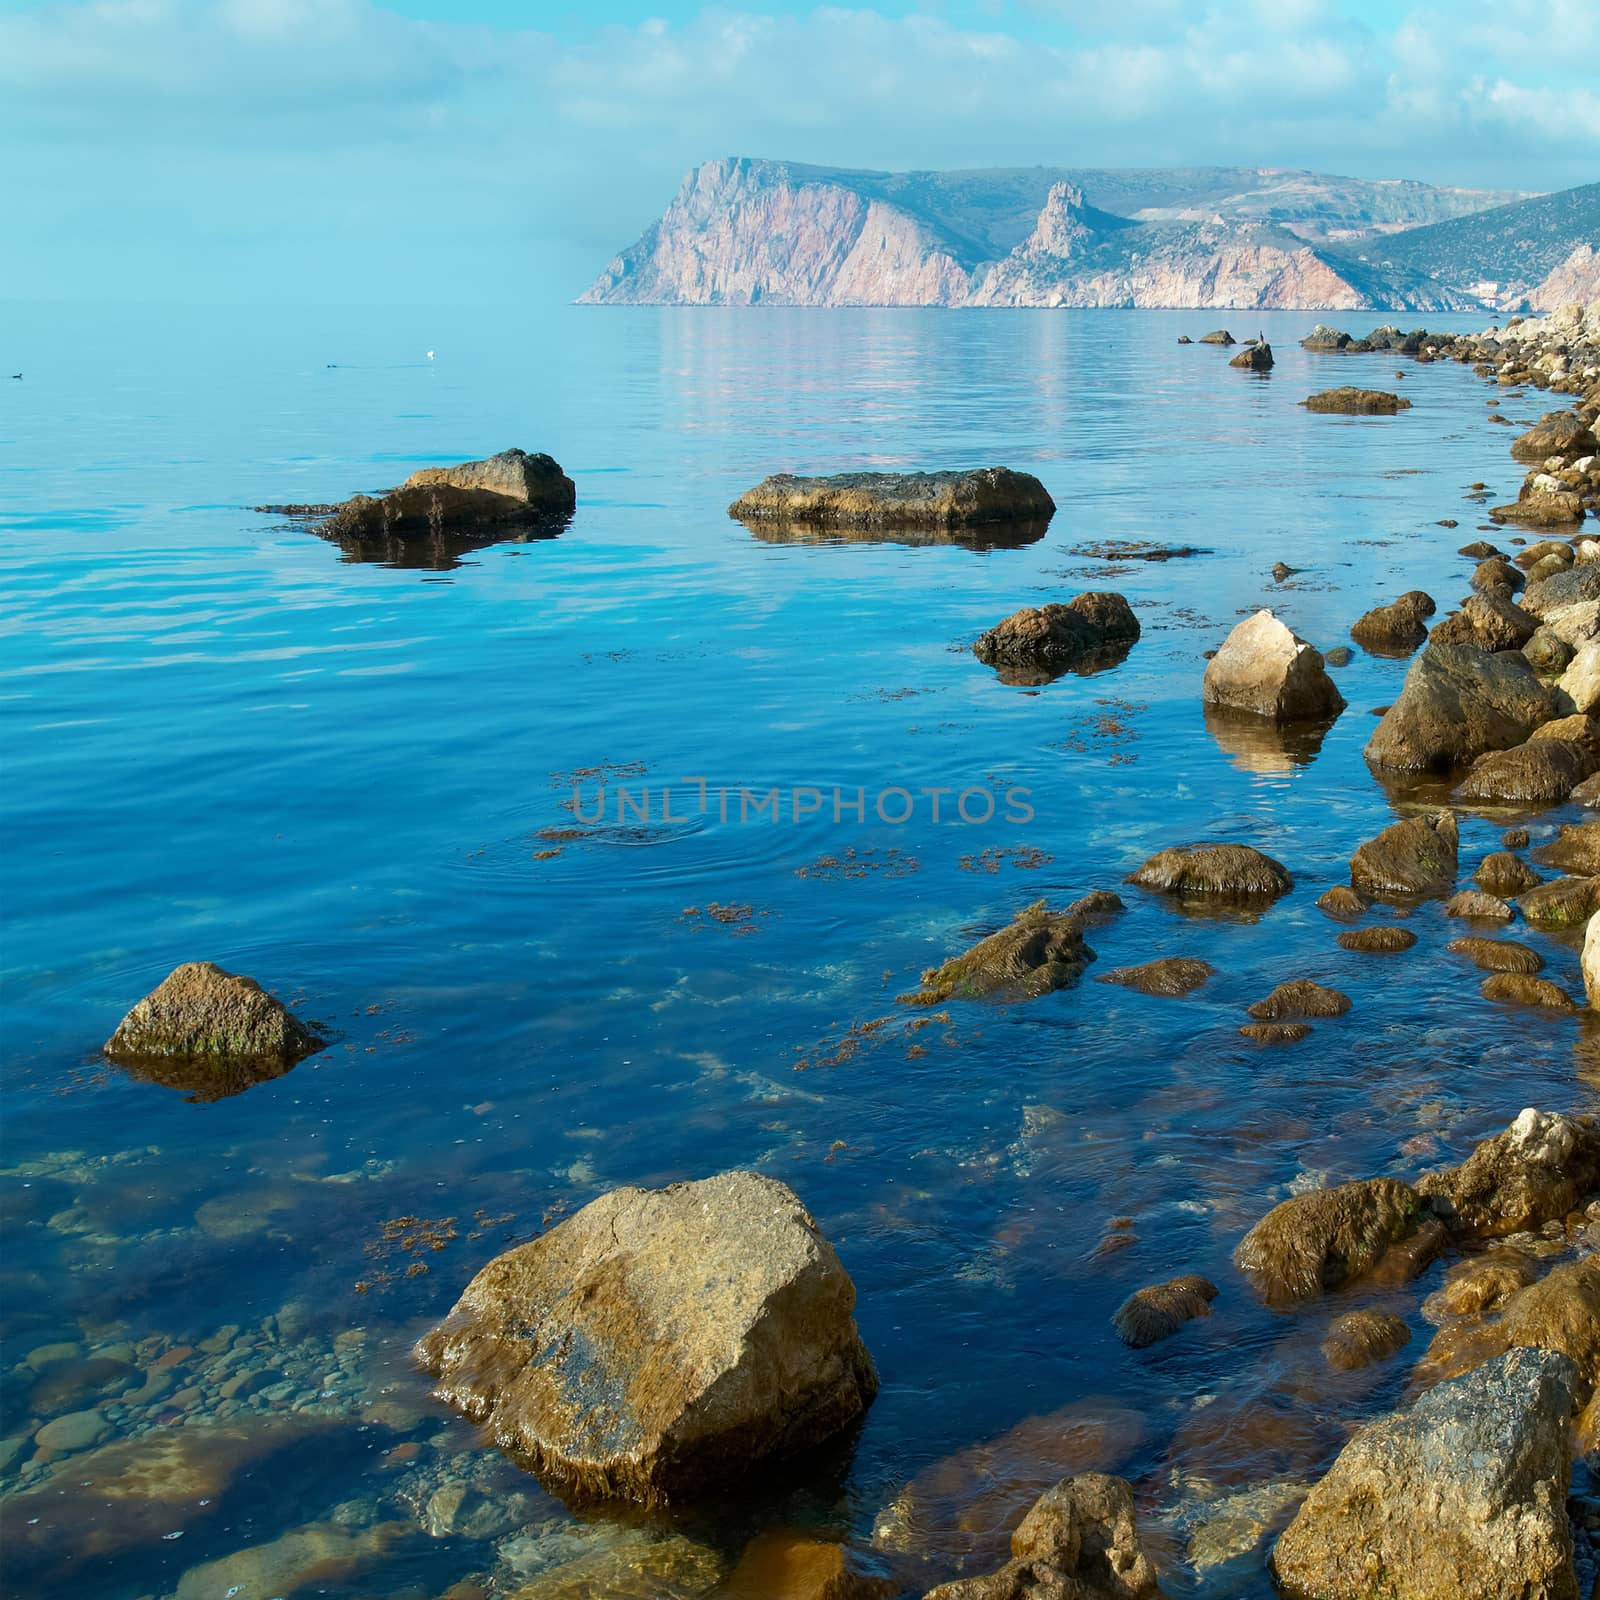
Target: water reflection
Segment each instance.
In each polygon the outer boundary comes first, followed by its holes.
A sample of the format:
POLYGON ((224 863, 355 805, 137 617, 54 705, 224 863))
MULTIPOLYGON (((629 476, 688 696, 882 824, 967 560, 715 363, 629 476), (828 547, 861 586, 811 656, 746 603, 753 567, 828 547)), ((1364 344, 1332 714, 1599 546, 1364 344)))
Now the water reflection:
POLYGON ((983 555, 995 550, 1022 548, 1042 540, 1049 526, 1048 519, 994 524, 968 528, 858 528, 815 525, 795 522, 777 524, 739 519, 748 532, 765 543, 806 545, 883 544, 914 547, 957 546, 983 555))
POLYGON ((325 533, 316 527, 309 530, 340 548, 344 562, 377 564, 401 570, 448 571, 461 567, 465 556, 497 546, 540 543, 554 540, 570 526, 571 517, 556 517, 512 530, 502 527, 470 534, 431 530, 420 534, 400 534, 390 531, 364 531, 357 533, 325 533))
POLYGON ((1280 724, 1266 717, 1209 705, 1203 707, 1205 727, 1219 748, 1238 771, 1262 774, 1282 774, 1310 764, 1318 756, 1335 718, 1319 723, 1280 724))
POLYGON ((197 1059, 193 1058, 150 1058, 137 1061, 118 1060, 112 1064, 132 1079, 178 1091, 192 1104, 210 1103, 236 1096, 257 1085, 280 1078, 292 1070, 292 1066, 271 1061, 236 1058, 197 1059))

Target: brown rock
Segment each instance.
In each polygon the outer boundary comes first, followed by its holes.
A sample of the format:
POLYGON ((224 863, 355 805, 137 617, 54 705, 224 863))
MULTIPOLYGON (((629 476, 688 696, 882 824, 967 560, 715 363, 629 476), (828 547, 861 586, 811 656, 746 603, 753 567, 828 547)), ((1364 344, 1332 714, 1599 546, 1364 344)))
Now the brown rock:
POLYGON ((725 1586, 719 1590, 717 1600, 892 1600, 898 1585, 881 1577, 871 1577, 854 1570, 844 1546, 797 1533, 774 1531, 758 1535, 746 1548, 725 1586))
POLYGON ((1290 1044, 1300 1042, 1309 1037, 1313 1030, 1309 1024, 1302 1022, 1254 1022, 1243 1025, 1238 1029, 1241 1035, 1257 1043, 1269 1045, 1290 1044))
POLYGON ((1410 654, 1428 638, 1427 620, 1436 610, 1435 602, 1422 591, 1410 591, 1395 601, 1372 609, 1362 615, 1350 629, 1351 636, 1370 653, 1389 655, 1410 654))
POLYGON ((1140 625, 1123 596, 1114 593, 1092 592, 1078 596, 1068 603, 1022 608, 980 636, 973 646, 974 654, 986 664, 1010 672, 1009 681, 1035 683, 1079 667, 1107 665, 1121 659, 1140 635, 1140 625))
POLYGON ((1265 1021, 1336 1017, 1347 1014, 1352 1007, 1348 996, 1307 979, 1289 981, 1279 985, 1264 999, 1248 1007, 1249 1014, 1258 1020, 1265 1021))
POLYGON ((1446 810, 1431 814, 1409 817, 1387 827, 1379 835, 1359 846, 1351 861, 1351 884, 1358 892, 1374 898, 1406 898, 1447 893, 1457 880, 1459 831, 1454 816, 1446 810))
POLYGON ((1148 995, 1171 997, 1187 995, 1205 983, 1216 971, 1210 963, 1192 958, 1170 957, 1149 962, 1142 965, 1115 969, 1100 976, 1099 981, 1132 988, 1148 995))
POLYGON ((1188 898, 1213 898, 1226 901, 1257 902, 1274 900, 1292 889, 1292 878, 1280 863, 1249 846, 1234 844, 1195 844, 1163 850, 1150 858, 1126 880, 1151 890, 1188 898))
POLYGON ((1251 343, 1241 353, 1230 359, 1229 366, 1257 372, 1270 371, 1274 365, 1274 360, 1270 345, 1264 342, 1251 343))
POLYGON ((1497 973, 1483 980, 1481 991, 1485 999, 1548 1009, 1569 1010, 1575 1008, 1572 1000, 1559 986, 1545 979, 1514 973, 1497 973))
POLYGON ((1534 927, 1549 929, 1576 927, 1586 922, 1600 906, 1600 877, 1566 877, 1532 887, 1519 898, 1518 905, 1525 921, 1534 927))
POLYGON ((1541 865, 1552 867, 1564 872, 1586 876, 1600 876, 1600 822, 1561 824, 1557 839, 1533 851, 1533 859, 1541 865))
POLYGON ((1568 455, 1579 457, 1600 451, 1600 443, 1593 432, 1575 412, 1569 410, 1548 413, 1533 427, 1518 437, 1512 444, 1511 453, 1518 461, 1543 463, 1551 455, 1568 455))
POLYGON ((1463 1164, 1422 1175, 1415 1189, 1456 1233, 1485 1238, 1500 1237, 1562 1218, 1600 1183, 1600 1129, 1592 1118, 1569 1116, 1526 1108, 1504 1132, 1481 1142, 1463 1164))
POLYGON ((1370 902, 1346 885, 1335 885, 1318 898, 1316 905, 1326 916, 1339 921, 1355 921, 1369 910, 1370 902))
POLYGON ((1294 1196, 1275 1207, 1249 1231, 1234 1252, 1235 1265, 1251 1276, 1268 1304, 1281 1305, 1312 1298, 1368 1271, 1389 1244, 1412 1230, 1420 1210, 1417 1194, 1405 1183, 1381 1177, 1294 1196))
POLYGON ((1327 674, 1323 658, 1316 648, 1292 633, 1270 610, 1263 609, 1238 624, 1206 667, 1201 695, 1206 704, 1252 713, 1279 722, 1324 721, 1339 713, 1346 703, 1327 674))
POLYGON ((1160 1600, 1157 1573, 1139 1538, 1131 1487, 1123 1480, 1092 1473, 1061 1481, 1035 1504, 1011 1537, 1011 1559, 998 1572, 940 1585, 928 1593, 924 1600, 1160 1600))
POLYGON ((1368 415, 1392 415, 1411 406, 1409 399, 1388 392, 1344 386, 1313 394, 1300 403, 1308 410, 1317 413, 1368 415))
POLYGON ((436 1378, 436 1394, 486 1426, 496 1442, 525 1456, 548 1485, 580 1496, 617 1496, 655 1504, 747 1475, 753 1462, 808 1450, 859 1419, 876 1391, 876 1375, 853 1321, 854 1288, 830 1246, 788 1186, 752 1172, 734 1172, 654 1191, 626 1187, 601 1197, 545 1234, 494 1259, 473 1278, 447 1320, 418 1342, 417 1359, 436 1378))
POLYGON ((1543 969, 1543 959, 1538 953, 1525 945, 1511 941, 1474 937, 1463 937, 1450 942, 1446 948, 1450 951, 1464 956, 1480 969, 1493 972, 1531 974, 1543 969))
POLYGON ((1337 936, 1337 943, 1346 950, 1362 953, 1398 953, 1411 949, 1417 942, 1417 936, 1408 929, 1387 925, 1347 931, 1337 936))
POLYGON ((1084 942, 1081 920, 1069 912, 1051 913, 1042 899, 1021 910, 1010 924, 935 970, 924 971, 921 991, 899 997, 905 1004, 940 1005, 951 999, 1027 1000, 1043 995, 1078 979, 1095 954, 1084 942))
POLYGON ((1514 914, 1512 908, 1500 899, 1481 890, 1469 889, 1459 891, 1446 902, 1444 909, 1447 917, 1504 922, 1512 920, 1514 914))
POLYGON ((1446 1282, 1438 1293, 1440 1309, 1452 1317, 1462 1317, 1495 1308, 1517 1291, 1535 1280, 1534 1260, 1516 1249, 1495 1249, 1459 1262, 1447 1275, 1446 1282))
POLYGON ((1055 511, 1054 502, 1037 478, 998 466, 972 471, 909 473, 861 472, 824 477, 770 476, 729 506, 729 515, 744 522, 791 522, 825 526, 952 528, 1011 522, 1048 521, 1055 511))
POLYGON ((1509 597, 1525 587, 1525 577, 1503 557, 1495 556, 1483 560, 1472 574, 1471 587, 1480 594, 1488 596, 1509 597))
POLYGON ((1187 1321, 1210 1314, 1209 1302, 1219 1294, 1216 1285, 1200 1275, 1188 1275, 1138 1290, 1119 1307, 1112 1321, 1123 1343, 1135 1348, 1144 1348, 1170 1337, 1187 1321))
POLYGON ((1510 600, 1498 594, 1474 594, 1464 602, 1461 610, 1450 615, 1434 627, 1432 637, 1435 643, 1465 645, 1491 652, 1522 649, 1540 628, 1537 619, 1510 600))
POLYGON ((1345 1314, 1334 1320, 1322 1345, 1323 1355, 1334 1370, 1351 1371, 1388 1359, 1411 1341, 1411 1330, 1401 1319, 1389 1313, 1371 1310, 1362 1310, 1345 1314))
POLYGON ((1475 875, 1476 882, 1488 893, 1503 899, 1515 896, 1540 881, 1539 875, 1518 857, 1507 850, 1491 853, 1481 864, 1475 875))
POLYGON ((1479 757, 1456 794, 1464 804, 1547 806, 1564 801, 1578 782, 1594 773, 1600 763, 1586 744, 1563 739, 1536 737, 1509 749, 1490 752, 1479 757))

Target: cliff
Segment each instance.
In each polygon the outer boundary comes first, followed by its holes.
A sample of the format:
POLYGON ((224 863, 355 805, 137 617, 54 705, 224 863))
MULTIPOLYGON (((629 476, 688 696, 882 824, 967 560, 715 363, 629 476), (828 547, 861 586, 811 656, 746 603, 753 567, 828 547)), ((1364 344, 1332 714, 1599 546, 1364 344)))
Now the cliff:
POLYGON ((689 175, 662 217, 611 263, 580 299, 591 304, 1210 307, 1227 308, 1466 310, 1481 306, 1474 279, 1436 271, 1432 255, 1402 249, 1409 235, 1439 235, 1448 257, 1452 229, 1518 206, 1505 192, 1437 188, 1412 182, 1374 182, 1280 169, 1001 169, 952 173, 851 171, 743 158, 707 162, 689 175))

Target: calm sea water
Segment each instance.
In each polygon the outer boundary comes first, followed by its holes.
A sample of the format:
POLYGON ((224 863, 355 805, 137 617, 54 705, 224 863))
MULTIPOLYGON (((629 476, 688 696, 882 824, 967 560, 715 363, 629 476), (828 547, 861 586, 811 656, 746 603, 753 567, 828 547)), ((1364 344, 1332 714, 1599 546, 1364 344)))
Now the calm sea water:
MULTIPOLYGON (((4 752, 4 1403, 18 1594, 70 1573, 85 1593, 249 1597, 293 1590, 293 1564, 235 1555, 312 1524, 336 1555, 303 1592, 434 1596, 470 1573, 529 1594, 598 1594, 571 1562, 602 1561, 674 1530, 734 1557, 753 1526, 811 1525, 919 1583, 893 1549, 911 1499, 931 1580, 994 1553, 1007 1515, 1077 1465, 1133 1479, 1174 1586, 1265 1596, 1264 1550, 1218 1529, 1277 1516, 1347 1427, 1400 1396, 1426 1328, 1415 1306, 1430 1285, 1339 1297, 1290 1316, 1259 1306, 1227 1261, 1240 1233, 1293 1186, 1402 1173, 1458 1155, 1527 1106, 1590 1099, 1578 1022, 1495 1007, 1435 905, 1409 923, 1422 942, 1398 959, 1342 953, 1312 901, 1394 816, 1359 756, 1406 663, 1358 658, 1337 675, 1351 704, 1316 750, 1211 730, 1198 698, 1204 651, 1268 603, 1330 648, 1366 606, 1415 585, 1456 600, 1469 565, 1453 553, 1478 534, 1464 499, 1484 479, 1498 499, 1519 483, 1491 394, 1455 365, 1403 366, 1412 410, 1392 420, 1310 416, 1295 404, 1313 387, 1390 384, 1393 358, 1314 357, 1294 343, 1317 318, 1233 317, 1274 342, 1267 379, 1226 368, 1226 351, 1177 347, 1222 314, 582 311, 259 314, 10 307, 0 336, 0 750, 4 752), (622 1183, 656 1184, 752 1165, 793 1184, 835 1242, 884 1388, 858 1439, 796 1482, 684 1528, 572 1517, 427 1398, 409 1343, 504 1244, 622 1183), (1018 1008, 953 1006, 946 1024, 872 1031, 917 974, 1041 898, 1111 887, 1156 848, 1202 837, 1252 842, 1285 862, 1297 889, 1259 922, 1184 917, 1127 890, 1127 915, 1089 936, 1099 962, 1083 985, 1018 1008), (769 471, 1005 464, 1040 475, 1059 504, 1033 543, 976 548, 754 537, 723 508, 769 471), (559 537, 451 553, 414 567, 346 559, 337 547, 249 507, 380 488, 509 445, 552 452, 576 480, 579 510, 559 537), (109 1068, 97 1056, 121 1013, 177 963, 210 958, 292 999, 334 1042, 278 1081, 208 1104, 109 1068), (1134 605, 1145 637, 1115 669, 1008 688, 968 650, 976 633, 1024 603, 1115 587, 1134 605), (122 1467, 207 1424, 240 1434, 212 1493, 112 1514, 73 1451, 126 1443, 122 1467), (1164 1345, 1131 1353, 1115 1339, 1112 1310, 1134 1287, 1203 1271, 1223 1288, 1213 1315, 1164 1345), (1355 1000, 1303 1045, 1268 1053, 1236 1033, 1243 1007, 1287 977, 1316 976, 1355 1000), (1352 1305, 1392 1306, 1420 1342, 1384 1369, 1333 1381, 1318 1343, 1352 1305), (1156 999, 1092 982, 1093 972, 1170 953, 1210 960, 1219 975, 1186 1000, 1156 999), (464 1477, 510 1516, 427 1531, 425 1505, 464 1477), (1109 539, 1201 546, 1172 562, 1105 562, 1082 548, 1109 539), (740 816, 739 792, 779 789, 785 814, 740 816), (605 823, 563 839, 608 779, 605 823), (1137 1242, 1097 1251, 1111 1218, 1131 1218, 1137 1242), (78 1417, 55 1452, 33 1442, 53 1417, 78 1417), (1002 1509, 951 1532, 951 1503, 1002 1509), (791 815, 794 788, 817 787, 818 813, 791 815)), ((1578 990, 1576 951, 1537 934, 1551 977, 1578 990)), ((1466 872, 1505 825, 1466 819, 1466 872)))

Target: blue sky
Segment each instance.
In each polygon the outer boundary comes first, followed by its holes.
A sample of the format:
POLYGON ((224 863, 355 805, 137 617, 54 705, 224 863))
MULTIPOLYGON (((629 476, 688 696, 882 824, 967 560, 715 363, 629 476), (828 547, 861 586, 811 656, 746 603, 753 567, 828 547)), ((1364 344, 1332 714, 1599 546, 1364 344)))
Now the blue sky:
POLYGON ((1582 0, 938 0, 819 5, 773 0, 384 0, 0 0, 0 180, 8 200, 0 294, 24 298, 500 304, 571 297, 664 206, 689 166, 732 153, 871 167, 1236 164, 1309 167, 1367 177, 1404 176, 1451 184, 1547 189, 1600 179, 1600 3, 1582 0))

